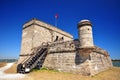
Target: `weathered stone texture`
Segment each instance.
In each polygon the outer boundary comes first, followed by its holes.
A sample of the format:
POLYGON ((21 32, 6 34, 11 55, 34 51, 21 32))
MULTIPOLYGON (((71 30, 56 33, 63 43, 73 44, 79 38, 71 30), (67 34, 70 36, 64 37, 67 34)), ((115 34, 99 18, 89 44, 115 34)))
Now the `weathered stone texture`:
POLYGON ((53 31, 61 34, 69 38, 73 39, 73 36, 66 32, 62 30, 58 29, 58 28, 51 25, 38 20, 34 19, 30 21, 23 25, 23 28, 29 27, 31 25, 37 25, 45 28, 53 31))
POLYGON ((53 69, 64 72, 69 72, 82 74, 86 75, 90 74, 89 64, 87 63, 90 61, 87 60, 83 63, 75 64, 78 62, 80 62, 80 59, 77 59, 76 56, 77 53, 75 52, 69 52, 65 53, 66 52, 62 53, 48 53, 48 54, 45 60, 43 67, 47 67, 49 69, 53 69))
POLYGON ((24 57, 25 59, 25 56, 29 56, 27 55, 32 54, 32 49, 41 45, 44 43, 58 41, 64 40, 62 41, 72 40, 73 38, 73 36, 68 33, 61 30, 57 28, 43 22, 36 20, 32 20, 30 21, 23 26, 22 38, 21 51, 20 56, 21 54, 20 60, 19 58, 19 63, 21 62, 24 57))
POLYGON ((34 50, 38 48, 42 45, 45 44, 49 44, 48 49, 47 55, 43 64, 42 67, 47 67, 45 68, 53 69, 64 72, 68 72, 77 73, 85 75, 94 75, 104 70, 108 69, 113 66, 112 65, 111 59, 107 51, 104 50, 98 47, 94 46, 92 32, 92 27, 90 21, 86 20, 79 23, 78 27, 79 31, 79 40, 73 40, 73 36, 68 33, 61 30, 57 28, 45 23, 41 21, 37 20, 34 19, 26 23, 23 27, 22 37, 21 50, 20 57, 18 63, 21 63, 31 56, 37 51, 34 50))
POLYGON ((77 73, 85 75, 94 75, 100 72, 110 68, 111 67, 112 67, 111 59, 110 58, 108 54, 105 50, 102 49, 97 47, 91 48, 83 48, 81 49, 75 48, 77 45, 74 45, 74 48, 66 49, 69 48, 64 46, 64 45, 68 44, 68 45, 73 44, 75 44, 74 41, 70 41, 72 42, 64 42, 64 44, 62 43, 58 43, 60 44, 52 46, 49 48, 49 52, 45 60, 43 67, 47 67, 46 68, 58 70, 64 72, 68 72, 77 73), (61 51, 57 50, 57 48, 59 45, 60 50, 61 51), (68 52, 65 51, 68 50, 68 52), (52 48, 54 49, 51 49, 52 48))
POLYGON ((21 46, 22 44, 21 49, 21 54, 30 54, 32 46, 31 42, 32 44, 32 39, 34 38, 32 38, 34 26, 31 26, 29 27, 25 29, 24 29, 22 33, 23 33, 22 36, 22 42, 21 46))
POLYGON ((84 21, 80 21, 78 25, 79 38, 80 42, 80 48, 93 47, 94 46, 93 39, 92 30, 92 26, 90 25, 92 25, 90 21, 86 20, 82 20, 84 21))
POLYGON ((102 71, 110 68, 111 66, 112 68, 112 65, 111 60, 109 55, 105 55, 108 53, 107 52, 101 49, 101 51, 100 53, 98 49, 97 51, 91 53, 90 56, 91 56, 90 65, 91 75, 94 75, 102 71), (106 54, 104 54, 105 52, 106 54), (101 54, 101 52, 102 52, 102 53, 101 54))
POLYGON ((78 42, 74 41, 67 41, 65 42, 60 42, 56 43, 51 46, 50 47, 48 53, 48 54, 43 65, 43 67, 46 67, 50 69, 54 69, 64 72, 69 72, 82 74, 86 75, 90 75, 89 62, 89 57, 85 58, 78 52, 80 51, 75 50, 79 47, 76 47, 80 44, 75 44, 78 42), (59 47, 59 51, 58 49, 59 47))

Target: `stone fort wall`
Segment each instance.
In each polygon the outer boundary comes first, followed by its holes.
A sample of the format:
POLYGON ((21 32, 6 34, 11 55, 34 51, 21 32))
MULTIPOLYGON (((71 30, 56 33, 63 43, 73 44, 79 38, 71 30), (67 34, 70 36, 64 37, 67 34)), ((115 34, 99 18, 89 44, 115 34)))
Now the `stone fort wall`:
MULTIPOLYGON (((43 67, 45 67, 49 69, 52 69, 64 72, 68 72, 77 73, 85 75, 94 75, 111 67, 112 67, 112 63, 109 55, 108 52, 98 47, 94 46, 92 36, 91 27, 86 27, 89 25, 92 25, 89 23, 87 23, 87 25, 79 29, 79 32, 82 31, 79 34, 79 40, 73 40, 73 36, 68 33, 50 25, 38 20, 34 19, 24 24, 23 28, 22 37, 21 50, 20 57, 18 63, 20 63, 25 59, 28 57, 33 55, 32 53, 34 49, 35 48, 43 44, 43 43, 47 43, 52 42, 48 50, 47 56, 42 66, 43 67), (87 32, 83 34, 82 32, 83 32, 87 32), (82 33, 82 39, 81 37, 80 39, 81 35, 82 33), (88 47, 88 46, 92 46, 93 47, 88 47), (83 29, 85 27, 87 28, 83 29), (90 29, 91 31, 89 31, 90 29), (89 35, 86 35, 87 34, 89 35), (81 46, 83 47, 80 47, 81 46)), ((85 24, 81 24, 84 25, 86 25, 85 24)))
POLYGON ((55 27, 50 25, 38 20, 34 19, 30 21, 23 25, 22 38, 21 49, 19 62, 17 63, 19 63, 24 60, 27 56, 31 56, 32 55, 31 52, 32 54, 32 49, 41 45, 43 44, 41 43, 52 42, 61 40, 64 41, 73 40, 73 36, 66 32, 59 29, 55 27))
POLYGON ((57 43, 55 46, 54 44, 50 47, 48 51, 47 56, 44 62, 43 67, 45 67, 49 69, 57 70, 63 72, 68 72, 77 74, 90 75, 94 75, 100 72, 110 68, 111 66, 112 68, 112 65, 110 57, 107 52, 108 51, 106 51, 102 49, 97 47, 92 48, 88 48, 84 49, 86 48, 81 49, 77 46, 79 46, 79 42, 76 43, 75 41, 67 41, 69 42, 65 42, 61 43, 63 42, 57 43))

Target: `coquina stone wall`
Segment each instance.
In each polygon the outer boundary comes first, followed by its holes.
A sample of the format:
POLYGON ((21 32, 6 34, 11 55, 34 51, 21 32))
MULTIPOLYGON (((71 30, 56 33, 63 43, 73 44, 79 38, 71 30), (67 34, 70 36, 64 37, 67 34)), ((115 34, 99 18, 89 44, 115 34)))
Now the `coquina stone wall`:
POLYGON ((50 46, 47 56, 43 65, 43 67, 47 67, 46 68, 60 71, 65 72, 76 73, 86 75, 90 75, 89 62, 89 57, 86 58, 82 57, 77 49, 78 48, 80 47, 78 46, 79 44, 76 45, 76 42, 72 41, 67 41, 65 42, 59 42, 54 44, 50 46))
POLYGON ((26 59, 30 56, 32 56, 35 49, 40 47, 42 45, 47 43, 48 44, 49 44, 47 55, 42 66, 43 67, 45 67, 49 69, 58 70, 58 71, 74 73, 86 75, 94 75, 109 68, 113 66, 112 65, 111 59, 107 51, 104 50, 96 46, 94 46, 92 36, 92 31, 91 24, 88 20, 84 20, 84 22, 80 22, 79 26, 85 26, 83 27, 79 27, 79 36, 79 40, 73 40, 73 36, 68 33, 61 30, 57 28, 43 22, 35 19, 34 19, 24 24, 22 33, 22 37, 21 50, 19 61, 18 59, 18 64, 25 60, 26 59), (81 37, 83 38, 80 39, 80 37, 81 37), (80 36, 81 34, 83 36, 80 36), (86 25, 87 23, 87 27, 86 25))
POLYGON ((24 23, 22 34, 22 39, 21 48, 20 57, 18 63, 19 63, 25 59, 27 57, 32 55, 32 49, 41 45, 44 43, 50 42, 61 41, 73 40, 73 36, 68 33, 61 30, 57 28, 43 22, 35 19, 34 19, 30 21, 25 24, 24 23))
POLYGON ((94 75, 100 72, 110 68, 112 67, 112 64, 111 59, 107 51, 106 51, 102 49, 97 47, 97 49, 95 49, 92 53, 91 51, 90 57, 91 55, 90 63, 90 67, 91 75, 94 75))
POLYGON ((77 44, 77 46, 75 41, 68 41, 66 42, 59 42, 54 44, 50 46, 47 56, 43 65, 43 67, 45 67, 49 69, 58 70, 58 71, 74 73, 86 75, 91 75, 91 76, 96 74, 107 69, 111 68, 112 66, 111 60, 107 52, 108 51, 106 51, 102 49, 97 47, 91 48, 78 48, 79 44, 77 44))

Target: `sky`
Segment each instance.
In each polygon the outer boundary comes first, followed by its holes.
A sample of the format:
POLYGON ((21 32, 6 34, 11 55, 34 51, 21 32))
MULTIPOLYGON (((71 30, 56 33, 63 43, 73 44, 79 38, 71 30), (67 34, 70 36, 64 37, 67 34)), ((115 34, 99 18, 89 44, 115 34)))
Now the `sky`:
POLYGON ((78 34, 77 25, 80 20, 87 19, 91 21, 93 25, 92 27, 93 29, 94 44, 108 51, 112 59, 120 59, 120 0, 0 0, 0 46, 0 58, 19 58, 20 50, 21 46, 22 32, 22 28, 23 24, 24 24, 33 18, 36 18, 44 22, 48 23, 52 25, 55 25, 55 14, 57 14, 59 15, 57 27, 73 35, 75 40, 76 39, 78 38, 78 34))

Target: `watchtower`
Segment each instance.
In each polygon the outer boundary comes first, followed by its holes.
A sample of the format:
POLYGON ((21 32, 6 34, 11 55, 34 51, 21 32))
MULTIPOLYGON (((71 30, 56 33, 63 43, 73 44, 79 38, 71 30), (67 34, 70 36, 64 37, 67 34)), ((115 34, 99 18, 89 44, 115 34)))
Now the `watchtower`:
POLYGON ((92 23, 88 20, 81 20, 78 24, 78 31, 80 44, 80 48, 85 48, 94 47, 93 39, 92 30, 92 23))

